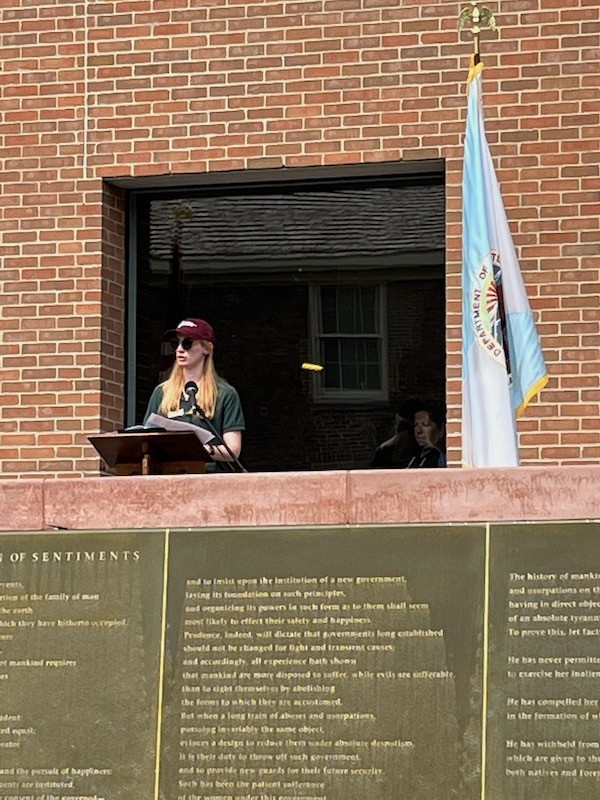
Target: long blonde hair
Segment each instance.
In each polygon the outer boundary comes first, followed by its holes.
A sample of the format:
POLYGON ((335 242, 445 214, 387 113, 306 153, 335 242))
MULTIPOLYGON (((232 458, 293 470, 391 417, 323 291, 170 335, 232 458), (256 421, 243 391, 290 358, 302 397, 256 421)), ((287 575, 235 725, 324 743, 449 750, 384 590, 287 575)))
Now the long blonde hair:
MULTIPOLYGON (((209 419, 213 419, 215 415, 217 395, 217 380, 218 376, 214 366, 213 355, 213 343, 203 340, 199 340, 208 352, 204 360, 203 373, 198 384, 197 402, 209 419)), ((158 412, 165 416, 171 411, 176 411, 180 406, 182 394, 184 390, 185 380, 182 366, 175 363, 167 380, 160 384, 163 394, 163 398, 158 412)))

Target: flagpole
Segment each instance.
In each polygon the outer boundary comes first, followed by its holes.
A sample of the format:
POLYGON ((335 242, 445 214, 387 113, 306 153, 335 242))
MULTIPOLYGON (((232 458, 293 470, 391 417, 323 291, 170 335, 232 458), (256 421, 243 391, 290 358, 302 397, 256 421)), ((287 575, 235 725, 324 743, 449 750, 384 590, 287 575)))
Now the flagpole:
POLYGON ((478 0, 471 0, 471 5, 462 9, 459 16, 459 30, 464 27, 470 27, 473 38, 473 65, 480 63, 480 36, 483 28, 488 28, 491 30, 496 30, 496 24, 494 15, 489 8, 485 7, 479 8, 478 4, 478 0))
POLYGON ((548 383, 548 373, 520 268, 485 131, 482 95, 483 62, 479 58, 479 35, 483 27, 496 27, 490 10, 477 8, 477 0, 460 13, 459 28, 469 24, 474 38, 474 51, 468 76, 467 108, 463 163, 462 278, 462 402, 461 436, 463 465, 470 467, 510 467, 519 465, 518 436, 516 421, 533 398, 548 383))

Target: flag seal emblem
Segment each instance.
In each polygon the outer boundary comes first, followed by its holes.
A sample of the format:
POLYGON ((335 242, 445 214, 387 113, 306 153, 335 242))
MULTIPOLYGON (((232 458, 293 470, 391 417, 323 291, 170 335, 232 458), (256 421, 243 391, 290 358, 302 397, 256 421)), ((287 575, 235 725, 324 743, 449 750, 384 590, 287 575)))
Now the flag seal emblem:
POLYGON ((483 260, 474 277, 472 285, 471 306, 472 322, 476 341, 486 354, 502 365, 506 364, 501 330, 502 325, 495 274, 500 271, 499 253, 491 250, 483 260))

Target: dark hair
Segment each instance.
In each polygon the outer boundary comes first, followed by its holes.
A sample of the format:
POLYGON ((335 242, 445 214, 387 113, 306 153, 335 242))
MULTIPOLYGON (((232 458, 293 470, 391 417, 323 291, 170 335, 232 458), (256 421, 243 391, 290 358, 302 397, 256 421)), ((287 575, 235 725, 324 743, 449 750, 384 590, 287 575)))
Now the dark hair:
POLYGON ((445 425, 446 419, 445 407, 444 404, 434 401, 417 401, 413 410, 412 417, 413 421, 415 416, 419 411, 426 411, 431 419, 440 429, 445 425))

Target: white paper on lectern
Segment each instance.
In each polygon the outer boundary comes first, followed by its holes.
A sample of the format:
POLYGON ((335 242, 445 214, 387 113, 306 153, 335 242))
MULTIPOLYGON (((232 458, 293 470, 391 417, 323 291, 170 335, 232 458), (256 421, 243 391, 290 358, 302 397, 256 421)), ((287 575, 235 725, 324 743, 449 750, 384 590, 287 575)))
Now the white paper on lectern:
POLYGON ((204 446, 206 444, 215 438, 213 433, 197 425, 164 417, 155 413, 151 413, 144 425, 160 427, 170 431, 187 432, 193 432, 204 446))

